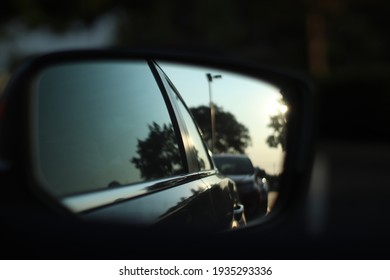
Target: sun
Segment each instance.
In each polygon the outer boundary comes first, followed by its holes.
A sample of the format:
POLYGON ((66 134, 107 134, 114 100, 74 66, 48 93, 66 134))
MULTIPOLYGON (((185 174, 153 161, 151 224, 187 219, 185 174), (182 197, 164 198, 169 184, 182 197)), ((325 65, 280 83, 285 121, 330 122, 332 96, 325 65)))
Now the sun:
POLYGON ((288 105, 284 104, 282 100, 278 99, 272 99, 269 103, 267 107, 268 114, 272 116, 275 115, 283 114, 287 113, 288 109, 288 105))

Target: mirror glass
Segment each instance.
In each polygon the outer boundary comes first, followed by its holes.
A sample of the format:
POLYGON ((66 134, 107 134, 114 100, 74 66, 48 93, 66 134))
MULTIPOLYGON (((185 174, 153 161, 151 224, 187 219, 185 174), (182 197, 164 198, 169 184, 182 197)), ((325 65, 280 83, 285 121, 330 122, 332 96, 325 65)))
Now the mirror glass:
MULTIPOLYGON (((34 82, 32 96, 32 146, 34 171, 40 186, 75 212, 90 211, 107 206, 142 196, 145 203, 139 203, 131 216, 146 219, 152 217, 159 221, 169 216, 175 216, 179 209, 187 209, 177 217, 188 223, 207 219, 209 224, 212 219, 204 206, 193 208, 203 210, 195 219, 192 207, 194 198, 200 197, 215 201, 209 207, 220 207, 215 211, 225 218, 216 217, 220 224, 238 225, 246 222, 226 220, 227 217, 249 221, 263 217, 270 211, 278 193, 278 177, 283 171, 286 136, 286 122, 289 109, 278 87, 267 82, 219 69, 201 67, 161 61, 138 61, 98 60, 94 61, 78 61, 52 65, 41 71, 34 82), (215 178, 191 179, 194 175, 215 170, 219 172, 215 178), (188 185, 189 190, 185 197, 176 195, 174 187, 188 185), (226 190, 226 178, 232 179, 236 186, 234 191, 230 184, 229 196, 222 195, 226 190), (169 187, 169 201, 177 201, 169 206, 162 193, 169 187), (219 186, 222 193, 206 192, 213 184, 219 186), (232 209, 245 209, 245 215, 236 211, 232 214, 232 209), (150 214, 143 216, 142 210, 150 214), (237 193, 238 199, 232 199, 237 193)), ((122 209, 115 211, 116 218, 124 213, 122 209)), ((130 214, 131 204, 122 203, 130 214)), ((110 212, 103 212, 105 217, 110 216, 110 212)))

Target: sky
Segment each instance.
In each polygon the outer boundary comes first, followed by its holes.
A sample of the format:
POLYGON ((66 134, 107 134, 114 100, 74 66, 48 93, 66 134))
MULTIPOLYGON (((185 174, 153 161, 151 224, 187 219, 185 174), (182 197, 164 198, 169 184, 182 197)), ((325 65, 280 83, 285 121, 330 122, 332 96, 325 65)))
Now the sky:
POLYGON ((280 111, 287 110, 278 102, 282 97, 280 91, 277 87, 266 82, 256 79, 217 69, 203 68, 193 66, 176 64, 161 62, 157 62, 168 76, 180 93, 185 101, 188 107, 196 107, 202 105, 209 106, 210 102, 209 95, 209 84, 205 73, 210 73, 213 75, 221 75, 221 78, 213 79, 211 86, 213 103, 221 107, 235 116, 237 120, 248 128, 252 141, 252 145, 246 149, 246 153, 251 159, 254 165, 266 170, 270 174, 279 174, 282 170, 284 155, 281 148, 270 148, 266 142, 267 137, 272 134, 272 129, 267 127, 270 121, 270 116, 277 114, 280 111))

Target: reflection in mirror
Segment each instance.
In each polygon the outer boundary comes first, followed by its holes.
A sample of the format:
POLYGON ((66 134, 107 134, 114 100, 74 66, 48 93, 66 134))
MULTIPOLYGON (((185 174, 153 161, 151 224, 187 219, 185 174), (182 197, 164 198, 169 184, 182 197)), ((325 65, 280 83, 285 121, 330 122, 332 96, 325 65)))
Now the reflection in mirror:
POLYGON ((33 167, 38 184, 70 210, 89 218, 140 224, 163 224, 173 223, 190 227, 224 230, 246 225, 247 222, 257 221, 271 211, 279 191, 278 182, 283 170, 283 163, 286 151, 286 122, 289 109, 279 87, 260 80, 221 70, 194 66, 144 60, 76 60, 72 62, 52 64, 38 73, 33 83, 31 104, 33 167))
POLYGON ((159 64, 180 93, 185 101, 202 132, 205 141, 214 155, 214 162, 221 173, 233 179, 236 183, 241 199, 246 206, 246 215, 250 218, 255 218, 270 212, 277 199, 279 190, 279 178, 283 171, 283 166, 286 149, 286 123, 288 112, 288 105, 282 95, 280 88, 264 81, 217 69, 197 67, 159 61, 159 64), (239 156, 247 155, 247 157, 250 172, 241 172, 246 168, 239 156), (253 181, 256 186, 257 191, 250 192, 248 185, 253 181), (260 195, 260 209, 255 209, 256 199, 260 195))

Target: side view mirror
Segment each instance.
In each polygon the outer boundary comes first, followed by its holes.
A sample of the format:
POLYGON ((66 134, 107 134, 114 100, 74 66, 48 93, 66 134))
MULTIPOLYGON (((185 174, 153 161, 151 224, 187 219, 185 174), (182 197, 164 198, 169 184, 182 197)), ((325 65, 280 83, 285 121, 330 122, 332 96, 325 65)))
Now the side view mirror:
MULTIPOLYGON (((311 159, 313 116, 311 89, 309 84, 304 80, 274 69, 212 56, 164 52, 95 50, 62 52, 40 56, 26 63, 12 78, 0 100, 0 179, 4 198, 0 205, 2 209, 24 209, 32 216, 43 212, 78 220, 145 228, 156 226, 168 230, 186 229, 217 232, 268 224, 295 208, 305 194, 311 159), (272 176, 278 178, 278 200, 272 213, 266 215, 267 201, 260 201, 240 184, 245 165, 241 164, 236 169, 228 163, 217 169, 212 156, 218 154, 246 155, 258 168, 255 174, 262 177, 272 176), (221 175, 232 169, 232 176, 221 175)), ((16 223, 15 217, 22 211, 16 211, 6 219, 11 224, 16 223)))

